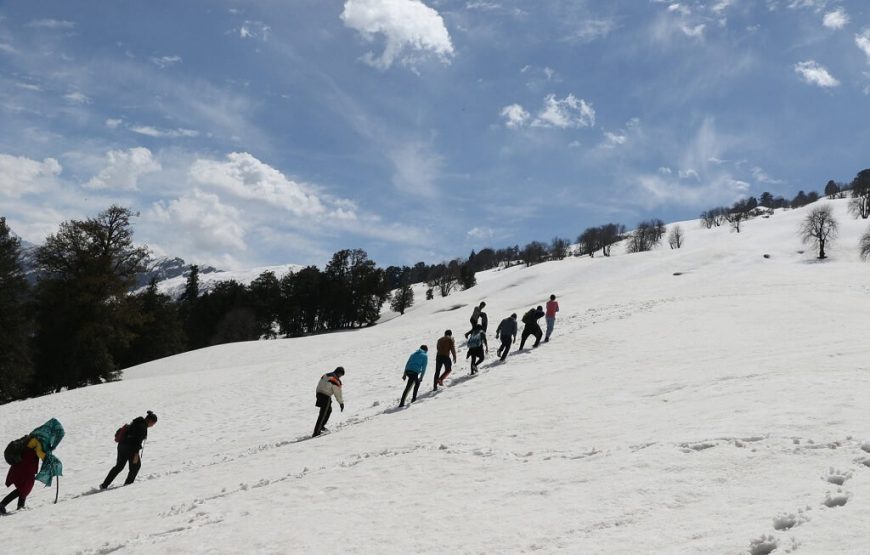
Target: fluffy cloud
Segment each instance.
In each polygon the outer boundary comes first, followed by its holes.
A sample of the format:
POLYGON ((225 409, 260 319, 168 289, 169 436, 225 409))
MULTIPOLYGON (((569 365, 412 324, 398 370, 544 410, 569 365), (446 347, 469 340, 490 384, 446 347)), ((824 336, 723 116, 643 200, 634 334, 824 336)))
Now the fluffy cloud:
POLYGON ((543 106, 534 118, 520 104, 514 104, 504 107, 500 114, 505 120, 506 127, 519 128, 527 125, 543 128, 558 128, 562 129, 586 127, 594 127, 596 114, 591 104, 570 94, 563 99, 559 99, 553 94, 545 96, 543 106))
POLYGON ((161 165, 153 156, 149 149, 141 147, 124 150, 110 150, 106 155, 106 164, 100 172, 83 185, 88 189, 136 190, 138 185, 138 181, 141 176, 161 170, 161 165))
POLYGON ((870 29, 866 29, 862 34, 855 36, 855 42, 858 47, 863 51, 868 58, 868 61, 870 61, 870 29))
POLYGON ((46 158, 42 162, 24 157, 13 156, 0 153, 0 195, 16 198, 23 195, 36 193, 44 191, 52 182, 54 177, 60 174, 62 170, 60 163, 55 158, 46 158))
POLYGON ((231 255, 212 255, 208 253, 242 253, 246 247, 245 240, 246 230, 243 224, 245 218, 237 208, 224 204, 217 195, 194 189, 191 193, 167 203, 163 201, 155 203, 149 212, 145 214, 144 221, 163 229, 171 228, 171 238, 167 237, 167 243, 173 243, 173 251, 185 257, 210 263, 233 266, 235 261, 231 255))
POLYGON ((329 217, 344 220, 351 220, 355 218, 355 206, 350 201, 332 198, 322 193, 313 186, 288 179, 283 173, 259 160, 250 153, 229 153, 224 161, 198 160, 190 167, 189 176, 194 183, 218 188, 228 192, 239 198, 263 202, 302 217, 329 217))
POLYGON ((419 0, 347 0, 340 18, 346 26, 357 31, 368 41, 374 40, 375 35, 383 35, 386 42, 384 52, 379 57, 369 51, 363 58, 366 63, 383 70, 388 69, 398 60, 411 65, 424 55, 433 54, 447 64, 454 51, 449 33, 440 14, 419 0))
POLYGON ((575 29, 573 29, 566 40, 584 43, 589 43, 601 38, 605 37, 611 33, 615 27, 615 21, 608 19, 589 19, 581 22, 575 29))
POLYGON ((506 121, 506 126, 512 128, 522 127, 527 123, 530 118, 530 114, 520 104, 513 104, 502 108, 501 115, 506 121))
POLYGON ((814 61, 811 60, 798 63, 794 66, 795 70, 807 83, 816 85, 825 88, 829 88, 839 86, 840 82, 830 74, 826 68, 814 61))
POLYGON ((468 231, 466 235, 469 240, 482 241, 487 241, 493 239, 495 235, 495 231, 493 229, 486 227, 475 227, 468 231))
POLYGON ((534 127, 578 128, 583 127, 594 127, 596 114, 591 105, 584 100, 576 98, 572 93, 562 99, 557 99, 553 93, 545 97, 543 108, 531 124, 534 127))
POLYGON ((840 29, 846 26, 850 22, 850 18, 843 8, 838 8, 837 10, 826 13, 823 18, 823 25, 828 28, 833 29, 840 29))

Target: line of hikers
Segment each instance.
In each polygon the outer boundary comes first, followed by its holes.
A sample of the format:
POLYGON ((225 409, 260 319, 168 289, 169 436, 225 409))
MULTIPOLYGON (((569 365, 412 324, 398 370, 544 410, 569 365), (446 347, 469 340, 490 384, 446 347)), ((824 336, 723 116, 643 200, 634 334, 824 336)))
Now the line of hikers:
MULTIPOLYGON (((317 385, 315 406, 320 408, 312 437, 316 437, 328 430, 325 426, 332 412, 332 396, 336 398, 343 412, 342 379, 345 374, 344 368, 340 366, 333 371, 322 375, 317 385)), ((551 294, 545 310, 541 305, 531 309, 525 313, 522 319, 524 325, 519 350, 523 349, 529 336, 535 336, 534 349, 540 345, 542 337, 544 342, 548 342, 553 332, 559 305, 555 296, 551 294), (546 336, 542 331, 538 322, 542 316, 546 318, 546 336)), ((474 309, 470 319, 471 329, 464 334, 468 342, 466 359, 470 359, 470 374, 475 375, 488 350, 486 331, 488 324, 488 316, 483 310, 487 304, 481 301, 474 309)), ((399 406, 404 407, 411 392, 411 402, 415 402, 428 365, 428 346, 424 343, 409 357, 401 379, 406 382, 399 406)), ((433 385, 433 391, 444 385, 445 379, 451 374, 453 366, 457 361, 456 347, 452 332, 449 328, 436 343, 435 373, 433 385)), ((513 313, 501 321, 496 330, 496 335, 501 341, 497 354, 501 361, 505 361, 512 345, 516 342, 518 328, 517 314, 513 313)))
MULTIPOLYGON (((27 498, 37 480, 50 487, 53 478, 62 476, 62 463, 52 453, 66 434, 60 422, 53 418, 29 434, 9 443, 4 451, 4 457, 10 466, 6 480, 6 486, 14 486, 14 490, 0 501, 0 515, 6 515, 6 505, 17 499, 17 509, 23 509, 27 498)), ((117 455, 116 463, 99 486, 99 490, 106 490, 125 466, 130 466, 124 485, 133 484, 141 467, 141 456, 149 429, 157 423, 157 415, 148 410, 146 416, 136 418, 116 431, 117 455)), ((332 412, 332 397, 336 400, 343 412, 342 379, 346 372, 340 365, 334 371, 324 374, 317 384, 315 405, 319 411, 312 438, 329 431, 326 426, 332 412)), ((545 309, 539 306, 526 312, 521 320, 524 324, 519 350, 523 349, 528 338, 535 336, 534 348, 538 347, 543 335, 546 343, 552 335, 559 306, 555 295, 551 295, 545 309), (545 337, 538 323, 541 317, 546 317, 547 332, 545 337)), ((471 329, 464 335, 467 339, 467 352, 466 359, 470 359, 470 373, 475 375, 488 350, 486 334, 489 319, 483 310, 487 303, 481 302, 474 309, 470 319, 471 329)), ((406 383, 399 406, 405 407, 408 394, 412 393, 411 403, 415 401, 428 364, 428 346, 424 344, 408 358, 402 378, 406 383)), ((457 360, 456 345, 449 328, 436 343, 436 360, 433 390, 437 390, 451 373, 457 360)), ((501 343, 497 352, 500 361, 505 361, 511 346, 515 343, 518 329, 517 313, 502 320, 495 332, 501 343)))
MULTIPOLYGON (((37 480, 49 487, 53 479, 62 476, 62 463, 53 453, 66 433, 62 425, 57 419, 53 418, 26 435, 9 443, 4 450, 4 458, 10 466, 4 485, 14 487, 13 491, 0 500, 0 515, 7 514, 6 505, 17 499, 17 509, 24 509, 26 501, 37 480), (39 461, 43 462, 40 470, 39 461)), ((149 410, 145 416, 136 418, 130 423, 124 425, 115 432, 115 440, 117 444, 117 463, 109 472, 106 478, 98 487, 105 491, 125 466, 129 465, 129 470, 124 484, 128 485, 133 483, 141 466, 141 454, 148 429, 156 424, 157 416, 149 410)))

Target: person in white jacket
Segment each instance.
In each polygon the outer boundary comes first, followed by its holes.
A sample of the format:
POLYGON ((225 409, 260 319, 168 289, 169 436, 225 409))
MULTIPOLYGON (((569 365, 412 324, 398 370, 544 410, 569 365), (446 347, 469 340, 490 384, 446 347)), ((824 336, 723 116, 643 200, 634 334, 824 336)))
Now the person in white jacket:
POLYGON ((328 421, 332 411, 332 399, 333 395, 340 406, 341 411, 345 410, 342 395, 342 383, 341 378, 345 375, 345 371, 343 367, 339 366, 332 372, 324 374, 318 383, 316 390, 316 406, 320 408, 318 417, 312 437, 316 437, 324 431, 328 431, 325 426, 328 421))

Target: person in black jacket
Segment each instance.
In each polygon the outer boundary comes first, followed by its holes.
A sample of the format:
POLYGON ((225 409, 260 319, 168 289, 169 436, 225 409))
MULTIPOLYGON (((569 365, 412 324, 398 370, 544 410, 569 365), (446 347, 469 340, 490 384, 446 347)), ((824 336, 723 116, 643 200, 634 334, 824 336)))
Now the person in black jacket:
POLYGON ((515 342, 517 333, 517 314, 515 313, 509 317, 502 320, 496 330, 496 334, 501 342, 497 354, 503 362, 508 355, 511 345, 515 342))
POLYGON ((531 309, 523 316, 522 320, 524 324, 519 350, 522 350, 527 339, 530 335, 534 335, 536 340, 533 347, 538 347, 540 343, 543 333, 538 323, 537 323, 540 318, 544 317, 545 313, 541 305, 535 309, 531 309))
POLYGON ((143 417, 137 417, 129 424, 118 442, 116 464, 109 472, 104 482, 100 485, 100 489, 105 490, 123 469, 125 465, 129 464, 129 471, 124 485, 128 485, 133 483, 141 466, 140 452, 147 437, 148 429, 156 424, 158 418, 152 411, 147 411, 147 415, 143 417))

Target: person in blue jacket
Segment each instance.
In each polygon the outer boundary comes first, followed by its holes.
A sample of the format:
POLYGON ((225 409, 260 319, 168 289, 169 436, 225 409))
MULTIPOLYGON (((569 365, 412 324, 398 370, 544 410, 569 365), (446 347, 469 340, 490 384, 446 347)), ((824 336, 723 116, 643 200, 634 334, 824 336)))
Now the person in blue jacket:
POLYGON ((411 402, 416 401, 417 395, 421 381, 426 371, 428 360, 428 349, 427 345, 421 345, 419 349, 410 356, 406 364, 403 379, 406 383, 399 407, 404 407, 407 396, 413 386, 413 393, 411 402))

